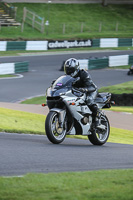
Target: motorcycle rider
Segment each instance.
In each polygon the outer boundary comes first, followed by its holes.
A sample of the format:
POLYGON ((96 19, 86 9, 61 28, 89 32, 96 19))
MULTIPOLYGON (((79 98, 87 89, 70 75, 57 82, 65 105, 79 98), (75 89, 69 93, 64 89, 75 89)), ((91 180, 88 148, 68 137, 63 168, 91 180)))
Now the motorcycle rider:
POLYGON ((78 60, 74 58, 67 59, 64 65, 64 70, 65 74, 70 75, 72 77, 77 79, 79 81, 75 81, 72 86, 78 88, 79 91, 84 92, 87 94, 86 102, 88 106, 92 112, 94 117, 95 126, 96 126, 97 128, 100 123, 99 117, 100 119, 100 113, 98 108, 95 102, 94 101, 97 95, 97 87, 93 82, 88 72, 82 69, 80 69, 78 60))

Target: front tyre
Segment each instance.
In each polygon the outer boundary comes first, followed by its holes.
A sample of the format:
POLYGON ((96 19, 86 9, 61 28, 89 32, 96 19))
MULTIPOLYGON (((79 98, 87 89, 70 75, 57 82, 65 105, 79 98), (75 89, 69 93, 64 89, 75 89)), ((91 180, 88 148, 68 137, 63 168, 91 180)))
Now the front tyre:
POLYGON ((48 138, 52 143, 57 144, 61 143, 65 138, 67 130, 66 125, 66 121, 64 121, 64 123, 62 127, 60 127, 59 122, 59 120, 58 113, 54 111, 50 111, 52 112, 49 112, 46 118, 45 125, 46 134, 48 138))
POLYGON ((108 119, 105 115, 101 115, 101 124, 104 125, 105 129, 103 130, 102 130, 98 128, 93 128, 92 130, 92 134, 87 136, 89 137, 88 138, 92 144, 97 145, 101 145, 105 144, 108 139, 110 132, 110 125, 108 119))

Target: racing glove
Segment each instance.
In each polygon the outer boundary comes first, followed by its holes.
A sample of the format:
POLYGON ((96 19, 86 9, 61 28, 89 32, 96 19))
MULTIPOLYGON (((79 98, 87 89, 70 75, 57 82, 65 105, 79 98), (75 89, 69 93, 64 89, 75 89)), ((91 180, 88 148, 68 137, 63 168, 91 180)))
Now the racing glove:
POLYGON ((85 88, 78 88, 79 91, 84 93, 89 91, 85 88))

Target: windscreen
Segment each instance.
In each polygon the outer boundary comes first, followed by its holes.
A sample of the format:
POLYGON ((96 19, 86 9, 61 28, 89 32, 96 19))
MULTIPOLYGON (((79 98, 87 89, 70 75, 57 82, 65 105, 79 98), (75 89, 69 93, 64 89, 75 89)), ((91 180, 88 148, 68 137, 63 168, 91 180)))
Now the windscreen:
POLYGON ((60 87, 67 87, 65 86, 70 87, 71 87, 71 86, 73 79, 72 77, 64 75, 64 76, 59 77, 54 83, 53 86, 53 88, 57 88, 56 89, 60 87))

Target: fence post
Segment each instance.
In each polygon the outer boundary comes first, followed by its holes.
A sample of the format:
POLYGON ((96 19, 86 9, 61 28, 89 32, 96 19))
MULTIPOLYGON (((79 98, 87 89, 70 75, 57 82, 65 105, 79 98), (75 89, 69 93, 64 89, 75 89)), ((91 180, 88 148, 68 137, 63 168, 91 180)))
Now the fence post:
POLYGON ((118 27, 119 23, 117 21, 116 23, 116 31, 118 31, 118 27))
POLYGON ((35 20, 35 14, 33 14, 32 23, 32 28, 34 28, 35 20))
POLYGON ((21 32, 25 31, 24 30, 24 24, 26 17, 26 8, 24 6, 23 11, 23 18, 21 28, 21 32))
POLYGON ((24 30, 24 21, 22 21, 21 28, 21 32, 25 31, 24 30))
POLYGON ((26 7, 24 7, 23 10, 23 21, 25 21, 26 17, 26 10, 27 12, 26 7))
POLYGON ((44 18, 42 18, 41 29, 41 33, 44 33, 44 18))
POLYGON ((81 26, 81 34, 83 32, 83 28, 84 24, 82 21, 81 26))
POLYGON ((14 18, 16 21, 17 11, 17 7, 15 7, 14 12, 14 18))
POLYGON ((99 32, 103 31, 102 30, 102 22, 100 22, 99 25, 99 32))
POLYGON ((65 22, 63 25, 63 34, 65 34, 65 22))

